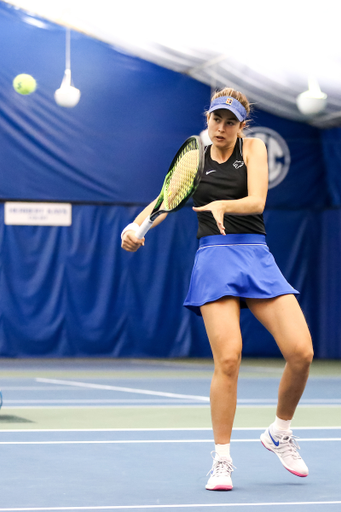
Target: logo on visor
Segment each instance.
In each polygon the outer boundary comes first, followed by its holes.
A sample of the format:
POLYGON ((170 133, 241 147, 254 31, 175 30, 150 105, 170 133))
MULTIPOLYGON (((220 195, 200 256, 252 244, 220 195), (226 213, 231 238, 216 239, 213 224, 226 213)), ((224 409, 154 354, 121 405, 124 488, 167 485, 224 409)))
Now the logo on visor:
POLYGON ((231 105, 233 101, 233 99, 231 98, 227 98, 226 103, 226 104, 231 105))
POLYGON ((273 188, 280 184, 284 180, 288 173, 291 161, 290 152, 287 144, 280 134, 276 132, 276 131, 266 127, 254 127, 246 131, 246 136, 259 138, 264 141, 267 148, 268 156, 269 184, 269 189, 273 188))

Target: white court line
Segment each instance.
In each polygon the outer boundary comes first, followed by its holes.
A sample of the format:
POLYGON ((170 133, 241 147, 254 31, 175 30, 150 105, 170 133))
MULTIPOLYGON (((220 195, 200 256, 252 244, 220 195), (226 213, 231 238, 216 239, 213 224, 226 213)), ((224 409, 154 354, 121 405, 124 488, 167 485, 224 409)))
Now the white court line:
POLYGON ((53 386, 55 387, 49 386, 1 386, 1 391, 14 391, 12 390, 19 391, 38 391, 65 390, 65 386, 53 386))
MULTIPOLYGON (((6 401, 1 410, 20 409, 46 409, 50 408, 55 409, 66 409, 70 408, 74 409, 78 408, 83 409, 109 408, 113 409, 117 408, 122 409, 127 409, 131 408, 136 409, 140 408, 143 409, 147 408, 154 409, 169 409, 173 408, 180 409, 184 409, 189 407, 194 408, 208 408, 210 404, 203 404, 197 402, 193 403, 187 400, 184 400, 180 403, 174 404, 172 401, 168 403, 158 404, 140 404, 136 403, 132 404, 103 404, 76 404, 70 405, 66 404, 62 405, 35 404, 29 405, 6 405, 6 401)), ((249 407, 243 405, 239 407, 249 407)), ((268 406, 274 408, 276 406, 268 406)), ((337 407, 341 408, 341 405, 337 407)))
MULTIPOLYGON (((85 429, 87 428, 79 429, 1 429, 0 433, 25 433, 29 432, 31 433, 52 432, 126 432, 152 432, 175 431, 212 431, 212 427, 197 427, 193 428, 189 427, 180 427, 178 428, 99 428, 85 429)), ((294 430, 341 430, 341 426, 328 426, 324 427, 320 426, 310 426, 306 427, 293 427, 294 430)), ((261 427, 234 427, 232 432, 239 431, 264 431, 268 426, 268 425, 261 427)))
MULTIPOLYGON (((12 404, 59 404, 63 403, 70 404, 86 404, 88 403, 93 404, 128 403, 153 403, 160 403, 164 404, 165 401, 161 399, 9 399, 5 401, 5 405, 12 404)), ((167 403, 180 403, 182 404, 185 400, 185 403, 197 403, 196 400, 185 399, 181 399, 181 403, 178 399, 174 399, 167 401, 167 403)))
MULTIPOLYGON (((195 439, 191 440, 101 440, 79 441, 7 441, 0 442, 0 445, 53 445, 76 444, 146 444, 169 443, 211 443, 215 441, 212 439, 195 439)), ((251 441, 260 441, 256 439, 257 440, 248 440, 251 441)))
MULTIPOLYGON (((323 403, 319 402, 315 403, 308 403, 300 402, 299 405, 300 408, 339 408, 341 407, 341 403, 336 402, 330 403, 323 403)), ((238 408, 248 408, 253 409, 251 408, 258 409, 260 408, 267 409, 276 407, 276 403, 271 404, 255 404, 249 403, 248 405, 244 404, 240 404, 239 403, 238 408)))
POLYGON ((136 388, 121 387, 115 386, 106 385, 73 381, 61 380, 57 379, 38 378, 34 379, 38 382, 56 384, 62 384, 66 385, 94 389, 98 389, 119 391, 124 392, 151 395, 169 397, 174 398, 178 398, 193 399, 201 401, 209 402, 209 397, 204 396, 190 395, 162 392, 155 391, 136 388))
MULTIPOLYGON (((103 403, 153 403, 160 402, 164 403, 161 398, 159 399, 6 399, 6 405, 11 404, 31 404, 40 403, 45 404, 52 403, 50 404, 59 403, 92 403, 96 404, 103 403)), ((238 404, 245 407, 246 405, 253 406, 268 407, 269 404, 273 405, 277 405, 277 400, 267 399, 237 399, 238 404)), ((330 399, 326 400, 322 399, 319 400, 315 399, 303 400, 300 403, 300 407, 303 405, 307 405, 328 406, 333 405, 337 406, 341 405, 341 399, 330 399)), ((189 403, 194 403, 201 402, 202 400, 181 398, 177 400, 175 399, 167 401, 167 403, 178 402, 176 401, 182 400, 178 403, 188 402, 189 403)))
POLYGON ((181 504, 159 505, 125 505, 121 506, 117 505, 111 506, 90 506, 54 507, 41 507, 9 508, 0 508, 0 512, 31 512, 56 511, 89 510, 130 510, 153 509, 187 508, 229 507, 252 507, 259 506, 257 507, 273 506, 301 506, 305 505, 309 506, 318 505, 330 505, 341 504, 341 501, 317 501, 305 502, 278 502, 246 503, 222 503, 200 504, 181 504))
MULTIPOLYGON (((303 404, 341 404, 341 399, 337 398, 333 399, 327 399, 322 398, 318 399, 304 399, 300 400, 300 406, 303 404)), ((259 399, 238 399, 237 401, 242 404, 245 403, 261 403, 268 404, 266 403, 277 404, 277 398, 275 399, 271 399, 261 398, 259 399)))
MULTIPOLYGON (((55 441, 4 441, 0 442, 0 445, 54 445, 87 444, 142 444, 181 443, 213 443, 215 439, 193 439, 149 440, 93 440, 79 441, 75 440, 55 441)), ((341 441, 341 438, 299 438, 299 442, 330 442, 341 441)), ((254 439, 232 439, 230 443, 246 443, 259 442, 258 438, 254 439)))

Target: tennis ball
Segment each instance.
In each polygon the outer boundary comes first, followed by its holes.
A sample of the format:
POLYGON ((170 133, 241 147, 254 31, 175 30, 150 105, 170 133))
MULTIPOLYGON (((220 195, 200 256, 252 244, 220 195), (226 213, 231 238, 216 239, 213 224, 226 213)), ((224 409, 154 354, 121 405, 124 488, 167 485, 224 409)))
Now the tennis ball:
POLYGON ((13 82, 13 86, 16 92, 17 92, 22 95, 27 95, 33 93, 36 89, 36 81, 31 75, 25 74, 19 74, 14 78, 13 82))

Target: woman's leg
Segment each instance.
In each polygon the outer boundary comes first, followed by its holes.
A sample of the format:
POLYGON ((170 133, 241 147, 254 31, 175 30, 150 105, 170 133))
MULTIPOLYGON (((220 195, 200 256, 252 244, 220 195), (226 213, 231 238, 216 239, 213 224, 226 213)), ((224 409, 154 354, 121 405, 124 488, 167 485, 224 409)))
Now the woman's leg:
POLYGON ((284 420, 291 420, 304 390, 308 378, 310 365, 313 358, 313 348, 310 333, 303 314, 299 305, 294 295, 285 295, 272 299, 247 299, 248 307, 255 316, 267 329, 273 336, 284 357, 286 364, 280 383, 278 397, 277 416, 284 420))
POLYGON ((240 306, 239 299, 234 297, 225 297, 217 301, 208 303, 201 307, 201 310, 213 355, 214 363, 214 372, 212 380, 210 393, 211 413, 215 444, 226 444, 230 442, 231 433, 235 414, 237 397, 237 382, 241 357, 242 343, 240 328, 240 306))
POLYGON ((211 413, 215 444, 216 446, 214 460, 209 479, 206 486, 206 490, 229 490, 233 488, 231 477, 233 467, 229 447, 237 400, 237 384, 241 355, 242 344, 240 328, 240 306, 238 298, 225 297, 217 301, 203 305, 201 310, 214 359, 214 373, 212 378, 210 394, 211 413))
POLYGON ((285 367, 279 387, 277 411, 275 421, 261 436, 261 442, 267 449, 276 453, 285 468, 297 476, 304 477, 309 474, 308 468, 298 453, 299 447, 290 429, 290 423, 303 392, 308 378, 310 365, 313 358, 313 348, 309 330, 301 310, 296 299, 293 295, 285 295, 273 299, 263 300, 248 299, 248 305, 253 313, 269 331, 274 337, 286 361, 285 367))

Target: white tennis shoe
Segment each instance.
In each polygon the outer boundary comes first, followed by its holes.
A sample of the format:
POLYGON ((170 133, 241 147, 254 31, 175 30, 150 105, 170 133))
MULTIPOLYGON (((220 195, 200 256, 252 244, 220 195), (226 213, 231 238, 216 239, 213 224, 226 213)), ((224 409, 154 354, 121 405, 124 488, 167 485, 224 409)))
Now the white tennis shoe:
POLYGON ((206 490, 219 491, 225 491, 232 490, 233 486, 231 478, 231 474, 234 467, 231 460, 233 459, 219 456, 216 452, 212 452, 211 454, 213 458, 213 464, 211 470, 209 471, 210 477, 206 485, 206 490))
POLYGON ((308 468, 301 457, 298 452, 300 448, 296 439, 291 430, 287 432, 282 432, 274 430, 273 425, 269 425, 271 426, 259 437, 264 447, 273 452, 278 456, 281 462, 286 469, 295 475, 300 477, 304 477, 308 476, 309 472, 308 468))

